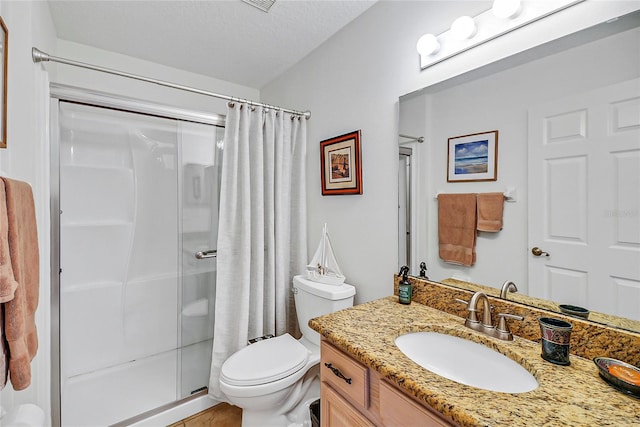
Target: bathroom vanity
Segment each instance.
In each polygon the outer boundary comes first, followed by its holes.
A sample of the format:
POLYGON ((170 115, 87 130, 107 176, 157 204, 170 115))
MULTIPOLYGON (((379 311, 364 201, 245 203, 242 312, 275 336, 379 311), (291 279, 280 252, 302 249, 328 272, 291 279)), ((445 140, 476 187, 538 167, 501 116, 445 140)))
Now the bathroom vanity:
MULTIPOLYGON (((539 331, 538 338, 518 336, 516 330, 525 331, 528 324, 537 323, 538 314, 513 306, 525 319, 519 329, 514 327, 514 341, 504 341, 481 334, 464 326, 464 318, 415 301, 410 305, 400 305, 395 295, 313 319, 308 324, 322 335, 321 383, 322 426, 352 425, 357 426, 433 426, 527 426, 536 425, 593 426, 606 425, 625 426, 640 425, 640 401, 617 391, 602 380, 592 359, 571 354, 571 366, 560 366, 544 361, 540 356, 539 331), (464 385, 438 375, 422 367, 405 356, 394 343, 399 335, 420 331, 431 331, 456 336, 482 344, 505 355, 519 364, 535 377, 539 385, 535 390, 522 393, 501 393, 464 385)), ((630 337, 620 339, 631 339, 629 353, 637 353, 640 335, 631 333, 630 337)), ((421 287, 430 283, 416 283, 419 296, 421 287)), ((459 295, 468 301, 470 295, 459 295)), ((577 339, 583 339, 584 335, 577 334, 577 339)), ((492 304, 502 303, 492 299, 492 304)))
POLYGON ((379 372, 364 365, 332 345, 328 340, 323 340, 321 346, 321 426, 368 426, 383 425, 406 426, 417 425, 429 427, 450 426, 454 425, 432 409, 422 404, 411 396, 383 378, 379 372))

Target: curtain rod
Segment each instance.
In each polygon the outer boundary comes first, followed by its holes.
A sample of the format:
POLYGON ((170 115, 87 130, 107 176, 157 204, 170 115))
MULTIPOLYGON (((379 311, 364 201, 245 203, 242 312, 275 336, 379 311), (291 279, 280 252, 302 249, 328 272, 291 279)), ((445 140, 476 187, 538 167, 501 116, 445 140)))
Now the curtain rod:
POLYGON ((408 135, 403 134, 399 134, 399 137, 408 139, 411 141, 408 141, 400 143, 400 144, 404 144, 409 142, 416 141, 420 143, 423 143, 424 141, 424 137, 420 136, 421 137, 416 137, 408 135))
POLYGON ((309 119, 311 115, 310 110, 305 112, 283 108, 258 102, 230 96, 207 91, 187 86, 141 76, 116 70, 93 65, 68 59, 52 56, 32 46, 32 59, 34 63, 45 62, 49 61, 88 69, 146 82, 199 94, 218 98, 233 102, 244 103, 253 106, 258 106, 275 109, 296 115, 299 115, 309 119))

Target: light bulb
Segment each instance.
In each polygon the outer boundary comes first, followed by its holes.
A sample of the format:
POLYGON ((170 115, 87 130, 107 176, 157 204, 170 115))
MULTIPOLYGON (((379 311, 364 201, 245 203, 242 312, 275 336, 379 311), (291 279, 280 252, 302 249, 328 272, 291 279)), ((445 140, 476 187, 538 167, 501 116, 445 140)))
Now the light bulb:
POLYGON ((469 39, 475 35, 477 28, 475 22, 471 17, 467 16, 463 16, 456 19, 452 24, 450 29, 452 37, 457 40, 464 40, 469 39))
POLYGON ((440 45, 437 38, 432 34, 425 34, 418 40, 416 48, 419 54, 425 56, 433 55, 439 51, 440 45))
POLYGON ((492 9, 493 14, 498 18, 503 19, 514 18, 520 13, 521 9, 521 0, 494 0, 493 4, 492 9))

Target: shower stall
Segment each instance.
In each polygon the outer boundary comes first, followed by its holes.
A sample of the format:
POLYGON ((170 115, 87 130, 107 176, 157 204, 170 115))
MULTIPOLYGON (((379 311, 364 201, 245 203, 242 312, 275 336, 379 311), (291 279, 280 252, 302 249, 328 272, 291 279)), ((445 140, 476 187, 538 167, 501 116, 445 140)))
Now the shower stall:
POLYGON ((60 86, 52 88, 51 114, 52 144, 52 246, 53 353, 52 409, 54 425, 73 426, 101 426, 132 422, 158 409, 198 394, 211 405, 213 401, 206 396, 211 357, 216 270, 215 248, 217 239, 219 180, 224 128, 224 116, 201 114, 60 86))

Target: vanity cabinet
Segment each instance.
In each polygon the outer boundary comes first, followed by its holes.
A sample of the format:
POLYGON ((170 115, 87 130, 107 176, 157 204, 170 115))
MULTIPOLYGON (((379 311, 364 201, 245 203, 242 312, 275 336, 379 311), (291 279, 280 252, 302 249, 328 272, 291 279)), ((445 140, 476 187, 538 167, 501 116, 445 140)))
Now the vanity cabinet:
POLYGON ((359 412, 343 398, 330 386, 323 383, 321 387, 321 427, 332 426, 370 427, 376 426, 359 412))
POLYGON ((355 426, 360 427, 378 426, 411 427, 418 425, 428 427, 455 426, 436 412, 426 407, 404 392, 385 380, 378 372, 365 366, 323 339, 321 347, 321 427, 355 426))

